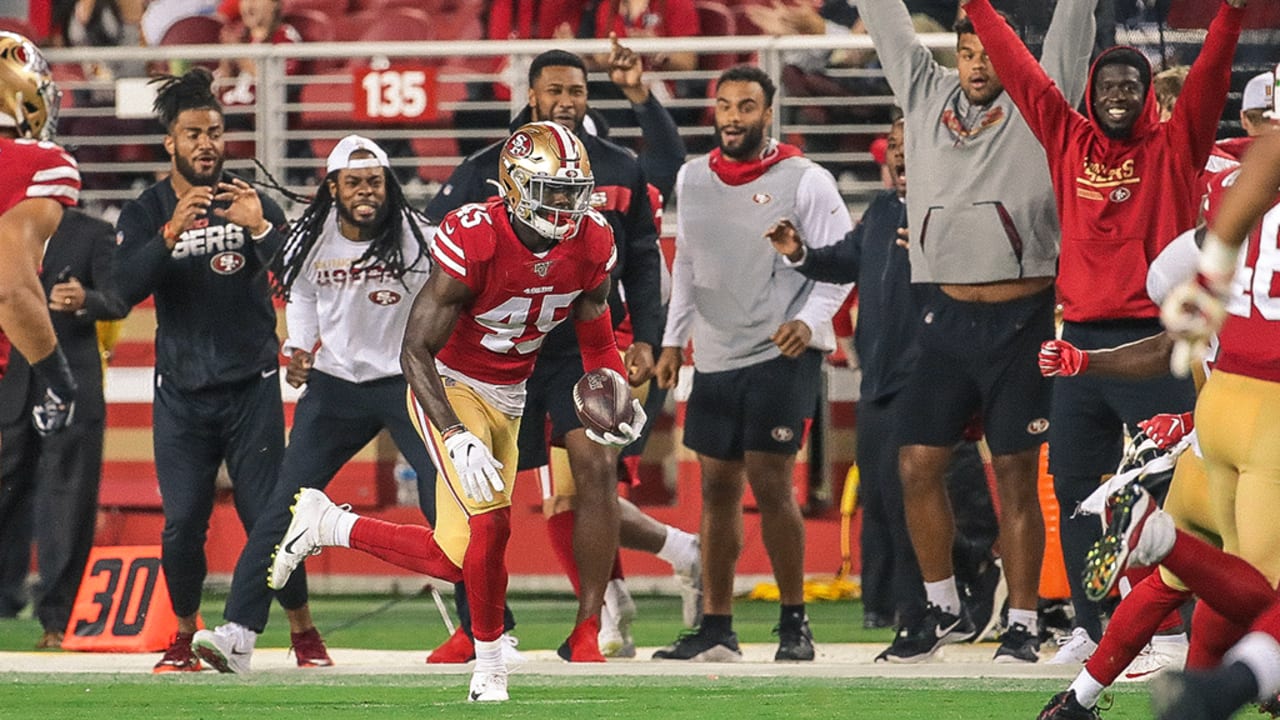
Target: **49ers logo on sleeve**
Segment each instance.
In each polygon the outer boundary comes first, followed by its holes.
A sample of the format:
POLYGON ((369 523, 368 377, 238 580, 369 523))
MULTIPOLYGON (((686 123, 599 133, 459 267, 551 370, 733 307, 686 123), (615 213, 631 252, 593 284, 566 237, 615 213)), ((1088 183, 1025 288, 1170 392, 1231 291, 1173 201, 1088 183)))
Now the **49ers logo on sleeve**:
POLYGON ((368 298, 371 302, 381 306, 390 306, 398 303, 403 298, 400 294, 392 290, 386 289, 380 289, 369 293, 368 298))
POLYGON ((512 136, 508 142, 507 147, 508 154, 516 158, 524 158, 531 154, 533 147, 533 141, 527 133, 521 132, 512 136))
POLYGON ((237 252, 230 251, 226 251, 214 255, 210 260, 210 266, 213 271, 222 275, 230 275, 240 270, 246 263, 244 256, 237 252))

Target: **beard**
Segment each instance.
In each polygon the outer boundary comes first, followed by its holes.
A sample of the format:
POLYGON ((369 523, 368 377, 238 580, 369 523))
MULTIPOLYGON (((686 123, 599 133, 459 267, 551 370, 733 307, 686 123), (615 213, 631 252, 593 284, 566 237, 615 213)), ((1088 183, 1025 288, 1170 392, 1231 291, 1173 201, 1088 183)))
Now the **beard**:
POLYGON ((725 145, 721 128, 716 128, 717 143, 723 155, 737 161, 744 161, 753 160, 761 150, 764 140, 764 127, 759 125, 744 127, 744 132, 737 146, 732 148, 725 145))
POLYGON ((389 214, 388 208, 386 203, 379 204, 372 218, 362 220, 356 217, 344 203, 335 200, 335 205, 340 218, 358 229, 362 237, 369 238, 376 237, 382 230, 389 214))
POLYGON ((222 175, 223 159, 219 158, 211 172, 207 175, 198 173, 188 159, 174 154, 174 160, 175 168, 182 177, 190 184, 194 186, 215 186, 222 175))

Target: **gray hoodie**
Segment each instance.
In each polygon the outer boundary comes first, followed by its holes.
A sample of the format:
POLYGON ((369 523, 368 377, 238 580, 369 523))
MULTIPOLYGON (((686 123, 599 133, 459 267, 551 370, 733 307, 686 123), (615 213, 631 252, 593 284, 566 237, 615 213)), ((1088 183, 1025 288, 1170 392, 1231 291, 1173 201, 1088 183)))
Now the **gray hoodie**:
MULTIPOLYGON (((912 283, 971 284, 1056 275, 1060 232, 1045 153, 1006 92, 986 106, 972 106, 961 92, 958 71, 939 65, 916 35, 902 0, 857 0, 856 4, 875 45, 888 82, 905 114, 906 165, 911 168, 908 213, 912 283)), ((1045 39, 1041 65, 1074 105, 1084 93, 1095 28, 1093 14, 1097 0, 1060 0, 1045 39)))

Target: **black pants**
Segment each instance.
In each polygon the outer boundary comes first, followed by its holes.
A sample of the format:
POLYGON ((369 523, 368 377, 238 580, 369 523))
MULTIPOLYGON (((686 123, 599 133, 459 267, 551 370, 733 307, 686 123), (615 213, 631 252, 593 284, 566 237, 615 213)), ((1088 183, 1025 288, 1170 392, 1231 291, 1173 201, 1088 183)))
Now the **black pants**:
MULTIPOLYGON (((219 465, 225 460, 234 488, 235 509, 248 536, 276 486, 284 445, 283 409, 277 370, 271 370, 265 377, 257 376, 240 383, 190 392, 179 390, 157 375, 153 412, 155 461, 165 520, 162 536, 162 562, 174 611, 180 618, 198 612, 207 567, 204 549, 215 496, 215 481, 219 465)), ((258 581, 265 585, 265 571, 258 581)))
MULTIPOLYGON (((906 406, 899 392, 885 399, 859 402, 857 410, 857 462, 860 474, 859 495, 863 513, 861 539, 862 565, 862 595, 865 610, 891 618, 896 614, 907 625, 924 613, 926 601, 922 577, 906 525, 902 485, 899 473, 899 446, 894 440, 893 430, 906 406)), ((985 471, 974 443, 963 442, 956 445, 946 478, 956 520, 956 531, 953 555, 957 580, 971 583, 976 580, 981 565, 989 561, 998 528, 985 471)))
MULTIPOLYGON (((420 484, 433 489, 435 468, 410 419, 406 403, 406 383, 402 375, 363 383, 354 383, 312 370, 306 389, 296 405, 293 425, 276 486, 248 538, 236 566, 223 617, 260 633, 267 624, 272 593, 265 582, 274 550, 287 530, 292 518, 290 508, 299 489, 306 487, 324 489, 339 470, 384 428, 389 431, 395 443, 418 474, 420 484)), ((282 607, 293 610, 308 602, 305 568, 301 565, 277 594, 282 607)))
MULTIPOLYGON (((103 417, 77 416, 70 428, 46 438, 35 432, 29 414, 23 411, 15 422, 0 428, 0 554, 0 610, 14 614, 26 604, 22 592, 30 564, 31 542, 36 541, 39 576, 33 599, 35 615, 45 631, 62 632, 69 619, 89 552, 93 544, 103 451, 103 417)), ((32 396, 26 406, 30 407, 36 399, 32 396)))

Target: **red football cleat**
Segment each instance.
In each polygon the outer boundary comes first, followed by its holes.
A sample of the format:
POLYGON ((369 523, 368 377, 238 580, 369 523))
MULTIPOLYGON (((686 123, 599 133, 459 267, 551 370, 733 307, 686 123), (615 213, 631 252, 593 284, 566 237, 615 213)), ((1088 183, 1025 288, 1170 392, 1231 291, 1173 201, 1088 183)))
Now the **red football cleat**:
POLYGON ((298 667, 328 667, 334 664, 327 652, 326 646, 316 628, 313 627, 300 633, 291 633, 291 644, 298 667))
POLYGON ((194 633, 186 633, 178 632, 162 658, 153 668, 153 673, 180 672, 196 672, 201 671, 203 667, 198 657, 193 653, 192 644, 194 633))
POLYGON ((556 653, 564 660, 568 662, 606 662, 605 656, 601 653, 598 643, 598 636, 600 628, 599 615, 594 615, 581 622, 559 648, 556 653))
POLYGON ((426 659, 427 664, 460 664, 469 662, 475 659, 475 651, 473 641, 460 626, 447 640, 430 653, 426 659))

